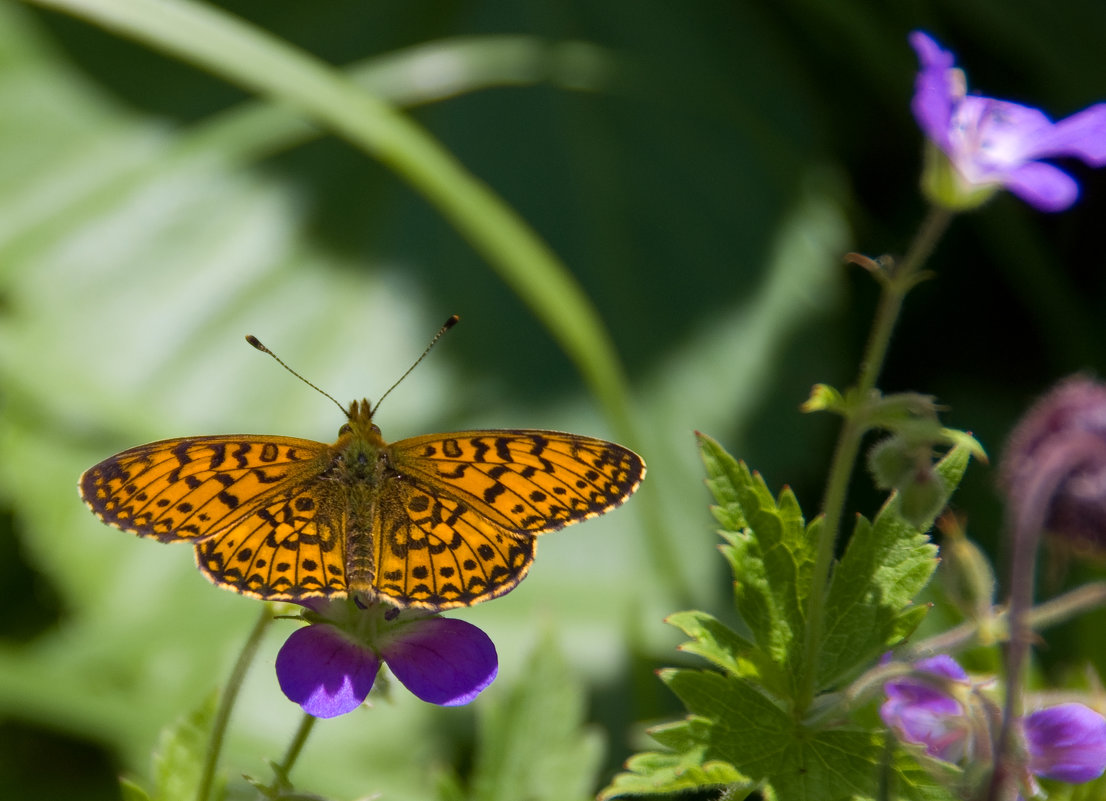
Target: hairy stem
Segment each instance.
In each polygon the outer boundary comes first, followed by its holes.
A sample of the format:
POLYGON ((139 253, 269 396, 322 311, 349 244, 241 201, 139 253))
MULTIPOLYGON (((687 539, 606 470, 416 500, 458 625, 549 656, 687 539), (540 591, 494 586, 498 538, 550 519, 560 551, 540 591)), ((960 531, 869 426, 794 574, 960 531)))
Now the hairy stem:
POLYGON ((196 801, 208 801, 231 712, 245 678, 246 673, 255 655, 263 634, 273 619, 269 604, 262 604, 262 611, 244 644, 222 694, 213 724, 205 758, 202 775, 195 794, 196 801))
POLYGON ((868 428, 867 409, 885 360, 891 337, 906 295, 920 280, 922 267, 951 220, 951 212, 934 207, 927 216, 902 263, 881 275, 882 293, 852 393, 853 405, 841 429, 830 468, 822 509, 822 524, 812 578, 812 591, 807 603, 807 621, 804 643, 803 675, 799 691, 797 711, 801 714, 809 708, 815 694, 817 653, 823 634, 825 597, 849 485, 863 436, 868 428))

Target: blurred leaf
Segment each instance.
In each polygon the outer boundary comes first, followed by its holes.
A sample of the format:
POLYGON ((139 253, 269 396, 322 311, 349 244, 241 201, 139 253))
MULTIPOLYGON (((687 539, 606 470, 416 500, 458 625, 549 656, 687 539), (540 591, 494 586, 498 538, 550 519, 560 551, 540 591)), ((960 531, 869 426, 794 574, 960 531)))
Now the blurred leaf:
MULTIPOLYGON (((154 801, 196 801, 196 794, 202 775, 218 697, 212 693, 202 706, 163 731, 154 755, 154 801)), ((217 782, 210 796, 211 800, 222 798, 221 782, 217 782)))
POLYGON ((593 797, 596 772, 603 753, 603 740, 600 733, 585 726, 586 698, 583 685, 572 673, 552 637, 546 634, 532 653, 522 678, 505 693, 494 694, 481 699, 473 772, 465 792, 456 781, 445 782, 439 787, 442 801, 513 801, 522 797, 532 801, 582 801, 593 797))
POLYGON ((126 778, 120 778, 120 790, 123 801, 150 801, 150 797, 142 787, 136 783, 126 778))

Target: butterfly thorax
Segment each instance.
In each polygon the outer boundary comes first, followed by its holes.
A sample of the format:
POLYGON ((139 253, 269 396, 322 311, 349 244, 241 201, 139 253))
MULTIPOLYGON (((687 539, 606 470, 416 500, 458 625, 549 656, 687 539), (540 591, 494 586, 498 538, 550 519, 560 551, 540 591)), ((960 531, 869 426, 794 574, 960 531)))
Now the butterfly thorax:
POLYGON ((379 429, 372 421, 372 411, 368 400, 351 403, 347 423, 341 427, 338 441, 333 445, 334 460, 331 475, 343 489, 346 497, 344 515, 346 580, 350 591, 373 597, 376 568, 375 542, 371 534, 377 505, 381 499, 381 488, 390 469, 386 444, 379 429))

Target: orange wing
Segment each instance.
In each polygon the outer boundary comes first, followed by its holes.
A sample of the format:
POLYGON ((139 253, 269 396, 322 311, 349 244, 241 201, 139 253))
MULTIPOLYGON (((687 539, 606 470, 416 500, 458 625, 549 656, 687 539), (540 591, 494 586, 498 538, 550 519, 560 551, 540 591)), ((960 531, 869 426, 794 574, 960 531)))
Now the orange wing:
POLYGON ((445 486, 468 507, 510 532, 540 534, 605 513, 624 502, 638 487, 645 473, 644 461, 631 450, 605 440, 554 431, 530 430, 478 430, 411 437, 388 445, 392 461, 400 473, 418 478, 423 486, 445 486))
POLYGON ((434 609, 471 605, 506 593, 522 580, 534 559, 535 536, 603 513, 623 502, 638 486, 646 470, 640 456, 607 441, 558 432, 528 430, 486 430, 419 436, 387 445, 389 461, 396 474, 383 486, 373 522, 376 590, 396 603, 434 609))
POLYGON ((373 519, 375 576, 373 583, 376 592, 397 604, 437 610, 470 605, 502 595, 517 585, 527 573, 534 558, 535 544, 533 537, 509 530, 468 505, 451 491, 420 486, 405 476, 394 476, 383 486, 373 519))
POLYGON ((214 583, 254 598, 291 601, 310 597, 344 595, 347 591, 345 564, 345 511, 328 482, 315 481, 265 496, 263 504, 248 515, 196 545, 196 562, 201 571, 214 583))
POLYGON ((120 529, 165 542, 196 541, 233 526, 265 506, 270 496, 288 491, 288 485, 309 482, 320 470, 320 459, 330 447, 324 444, 298 438, 239 435, 227 435, 164 440, 126 450, 90 468, 80 477, 79 490, 86 504, 103 522, 120 529))

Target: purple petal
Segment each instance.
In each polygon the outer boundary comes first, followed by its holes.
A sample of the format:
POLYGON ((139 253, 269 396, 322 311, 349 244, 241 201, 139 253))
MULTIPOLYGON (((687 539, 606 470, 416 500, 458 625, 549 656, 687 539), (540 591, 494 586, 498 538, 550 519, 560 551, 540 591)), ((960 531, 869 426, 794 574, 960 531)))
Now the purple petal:
POLYGON ((947 762, 959 762, 966 752, 969 730, 967 721, 959 704, 949 699, 947 700, 952 709, 942 710, 935 704, 925 705, 889 700, 880 707, 880 715, 886 725, 897 733, 900 738, 906 742, 924 745, 929 755, 947 762))
POLYGON ((1047 212, 1056 212, 1069 208, 1079 196, 1079 186, 1069 175, 1058 168, 1042 162, 1029 162, 1009 172, 1004 181, 1005 186, 1014 194, 1039 210, 1047 212))
POLYGON ((276 669, 279 685, 288 698, 301 706, 306 713, 321 718, 329 718, 348 713, 362 704, 372 687, 379 665, 379 660, 371 651, 357 645, 332 626, 324 624, 315 624, 296 630, 282 646, 276 659, 276 669))
POLYGON ((978 171, 981 179, 986 180, 996 174, 1000 176, 1007 170, 1033 158, 1039 139, 1054 127, 1048 117, 1038 109, 1006 101, 973 95, 964 97, 955 109, 951 123, 950 137, 959 166, 972 178, 978 171))
MULTIPOLYGON (((965 753, 970 729, 961 704, 937 686, 917 677, 905 676, 884 684, 884 691, 889 699, 880 707, 880 715, 885 724, 896 732, 903 741, 926 746, 927 753, 935 758, 957 763, 965 753)), ((967 675, 955 660, 944 654, 917 661, 915 668, 919 671, 959 682, 968 682, 967 675)))
POLYGON ((954 62, 954 55, 941 49, 934 40, 922 32, 916 31, 909 35, 909 41, 919 57, 921 68, 916 79, 915 92, 912 101, 912 111, 925 136, 947 152, 953 104, 963 92, 958 89, 951 72, 954 62))
POLYGON ((1096 104, 1056 123, 1038 137, 1032 154, 1032 158, 1041 158, 1061 156, 1074 156, 1093 166, 1101 166, 1106 164, 1106 104, 1096 104))
MULTIPOLYGON (((884 692, 890 699, 915 704, 929 705, 936 711, 955 714, 960 710, 960 704, 935 684, 913 676, 908 675, 887 682, 884 686, 884 692)), ((968 677, 964 670, 952 657, 944 653, 917 661, 913 667, 918 671, 959 682, 968 682, 968 677)))
POLYGON ((968 675, 960 665, 950 656, 946 654, 937 654, 937 655, 919 660, 914 665, 917 670, 937 676, 960 682, 968 682, 968 675))
POLYGON ((1082 783, 1096 779, 1106 771, 1106 718, 1082 704, 1067 703, 1039 711, 1029 716, 1024 722, 1031 772, 1041 777, 1071 783, 1082 783))
POLYGON ((494 644, 482 630, 464 621, 444 618, 427 618, 413 623, 399 631, 395 640, 388 643, 382 649, 385 661, 397 679, 421 700, 444 706, 466 705, 494 680, 498 667, 494 644))

